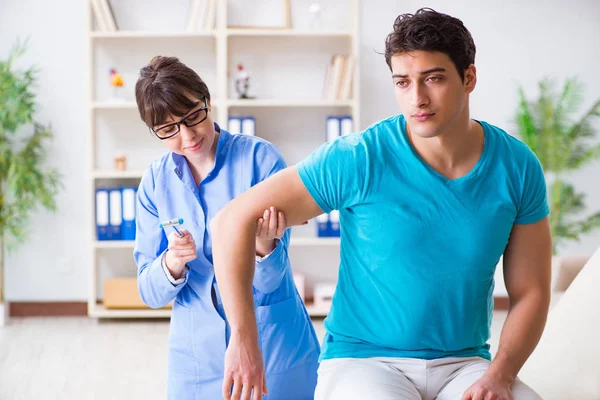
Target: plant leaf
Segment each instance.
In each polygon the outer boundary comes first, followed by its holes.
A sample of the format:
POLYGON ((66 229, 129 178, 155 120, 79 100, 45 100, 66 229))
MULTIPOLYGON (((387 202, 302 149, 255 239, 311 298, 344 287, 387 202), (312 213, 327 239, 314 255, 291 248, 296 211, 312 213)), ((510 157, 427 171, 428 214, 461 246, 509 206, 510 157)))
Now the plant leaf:
POLYGON ((6 245, 10 250, 24 242, 32 213, 41 208, 52 210, 56 208, 55 197, 61 186, 61 176, 55 169, 46 167, 47 142, 52 139, 52 130, 50 126, 45 126, 35 122, 33 117, 36 107, 33 89, 38 71, 32 68, 23 71, 15 70, 14 65, 16 59, 24 53, 25 45, 17 42, 7 60, 0 60, 0 236, 8 243, 0 243, 0 247, 6 245))

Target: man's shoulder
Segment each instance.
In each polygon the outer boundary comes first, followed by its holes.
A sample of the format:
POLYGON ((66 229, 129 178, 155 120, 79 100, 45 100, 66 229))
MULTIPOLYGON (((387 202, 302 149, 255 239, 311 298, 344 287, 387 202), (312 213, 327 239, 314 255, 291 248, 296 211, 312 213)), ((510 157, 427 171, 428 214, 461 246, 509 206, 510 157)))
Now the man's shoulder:
POLYGON ((519 164, 529 161, 537 160, 535 153, 522 141, 518 138, 510 134, 506 131, 499 127, 481 120, 480 122, 487 131, 490 136, 489 139, 493 141, 496 155, 497 155, 503 158, 507 158, 519 164))
POLYGON ((374 146, 378 146, 382 140, 388 139, 390 135, 396 135, 401 132, 404 121, 402 113, 376 122, 372 124, 365 129, 359 132, 343 136, 334 141, 333 144, 346 149, 357 146, 362 146, 368 149, 374 146))
POLYGON ((405 122, 403 114, 397 114, 384 119, 383 119, 372 124, 362 132, 366 135, 376 137, 376 135, 382 132, 389 132, 398 133, 402 131, 405 122))

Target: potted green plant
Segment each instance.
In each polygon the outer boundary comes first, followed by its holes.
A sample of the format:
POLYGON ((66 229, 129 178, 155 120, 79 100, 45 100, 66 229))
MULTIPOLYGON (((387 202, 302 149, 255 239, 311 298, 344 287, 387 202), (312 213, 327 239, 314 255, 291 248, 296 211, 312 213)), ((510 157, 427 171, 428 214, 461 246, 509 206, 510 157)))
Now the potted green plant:
POLYGON ((549 218, 553 242, 552 249, 555 256, 566 242, 578 240, 581 235, 600 227, 600 211, 583 216, 586 209, 584 201, 585 195, 576 191, 572 184, 568 182, 569 174, 594 160, 600 159, 600 144, 596 141, 597 128, 594 124, 594 119, 600 116, 600 98, 590 108, 581 114, 584 88, 582 83, 575 77, 566 80, 559 94, 555 91, 553 79, 546 78, 540 81, 538 97, 533 101, 528 100, 522 86, 519 87, 519 103, 516 114, 516 122, 520 139, 532 149, 540 161, 546 177, 550 212, 549 218))
POLYGON ((53 135, 49 125, 42 125, 34 120, 34 114, 36 109, 35 96, 33 89, 36 79, 36 69, 19 70, 14 63, 25 52, 25 45, 19 42, 12 48, 7 60, 0 60, 0 327, 5 323, 8 312, 8 305, 4 300, 4 271, 7 251, 13 250, 25 240, 31 214, 40 207, 55 211, 55 196, 60 186, 60 174, 55 170, 44 165, 47 152, 44 146, 53 135))

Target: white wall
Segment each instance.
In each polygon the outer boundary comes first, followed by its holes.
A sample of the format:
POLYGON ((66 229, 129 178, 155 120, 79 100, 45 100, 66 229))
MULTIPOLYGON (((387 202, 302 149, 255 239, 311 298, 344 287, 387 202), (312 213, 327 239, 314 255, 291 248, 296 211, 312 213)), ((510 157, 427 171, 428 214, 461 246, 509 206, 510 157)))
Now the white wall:
MULTIPOLYGON (((363 2, 361 61, 361 121, 365 124, 385 117, 397 111, 390 74, 383 56, 374 52, 384 52, 384 40, 398 14, 415 11, 424 5, 460 18, 471 32, 477 48, 475 64, 478 70, 478 84, 471 98, 472 116, 499 126, 514 134, 513 115, 517 104, 516 86, 519 82, 534 97, 537 93, 537 83, 543 76, 556 77, 559 88, 565 78, 577 74, 586 87, 584 109, 588 108, 600 95, 600 81, 598 77, 600 58, 600 2, 596 0, 549 0, 543 3, 532 0, 493 0, 488 1, 466 0, 449 2, 444 0, 430 0, 426 2, 404 0, 363 2)), ((572 181, 576 189, 588 194, 586 200, 590 213, 600 210, 600 161, 573 174, 572 181)), ((591 254, 600 244, 600 229, 594 233, 586 236, 578 243, 569 243, 560 254, 591 254)), ((600 117, 595 123, 600 130, 600 117)))
POLYGON ((64 188, 57 197, 58 209, 57 214, 38 213, 28 228, 30 233, 25 244, 8 257, 6 275, 6 299, 11 300, 84 300, 87 294, 87 274, 84 265, 88 257, 84 218, 86 199, 85 194, 86 154, 85 133, 88 126, 88 115, 85 107, 86 93, 86 58, 84 28, 84 1, 68 0, 50 2, 29 0, 25 1, 0 1, 0 55, 4 60, 16 37, 30 37, 28 51, 20 64, 24 66, 35 64, 40 67, 38 93, 38 107, 37 120, 44 123, 51 122, 56 136, 50 152, 50 164, 58 168, 63 175, 64 188), (65 260, 69 271, 61 272, 65 260))
MULTIPOLYGON (((83 0, 59 0, 51 2, 30 0, 0 1, 0 56, 4 58, 16 38, 30 36, 29 50, 23 60, 22 65, 37 64, 40 68, 38 121, 52 123, 56 137, 51 150, 51 164, 60 169, 64 176, 64 189, 58 197, 58 212, 54 214, 41 213, 34 217, 27 242, 15 253, 9 256, 6 274, 6 298, 13 301, 40 300, 86 300, 88 284, 87 279, 88 241, 84 229, 89 229, 89 221, 86 217, 86 130, 89 124, 86 106, 87 59, 83 0)), ((540 77, 548 75, 562 79, 577 74, 587 86, 586 107, 600 95, 600 81, 597 73, 600 62, 600 46, 596 38, 600 37, 600 2, 595 0, 549 1, 541 8, 536 1, 498 0, 482 2, 473 0, 455 1, 452 5, 442 0, 430 0, 426 5, 461 18, 473 34, 477 47, 478 86, 472 98, 473 116, 513 131, 512 116, 516 104, 515 83, 520 81, 532 94, 540 77)), ((361 94, 363 127, 397 112, 390 75, 382 55, 385 37, 390 30, 395 16, 404 12, 413 12, 424 4, 415 1, 363 0, 361 24, 361 94)), ((600 162, 574 174, 573 183, 588 194, 587 201, 590 208, 600 209, 600 162)), ((591 253, 600 243, 600 231, 564 248, 564 254, 591 253)), ((151 5, 163 5, 161 1, 153 0, 151 5)))

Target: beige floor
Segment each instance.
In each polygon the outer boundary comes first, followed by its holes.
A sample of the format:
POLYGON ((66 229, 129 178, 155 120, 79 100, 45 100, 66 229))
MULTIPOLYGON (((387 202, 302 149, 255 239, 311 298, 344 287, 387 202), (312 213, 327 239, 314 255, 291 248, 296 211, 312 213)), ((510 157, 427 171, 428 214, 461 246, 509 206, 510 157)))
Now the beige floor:
MULTIPOLYGON (((168 331, 168 321, 97 321, 86 318, 16 318, 10 320, 8 325, 0 329, 0 400, 33 400, 73 399, 79 400, 166 399, 166 342, 168 331)), ((500 329, 507 312, 499 312, 494 315, 491 344, 493 355, 496 351, 500 329)), ((316 320, 315 327, 320 340, 324 333, 322 320, 316 320)))

